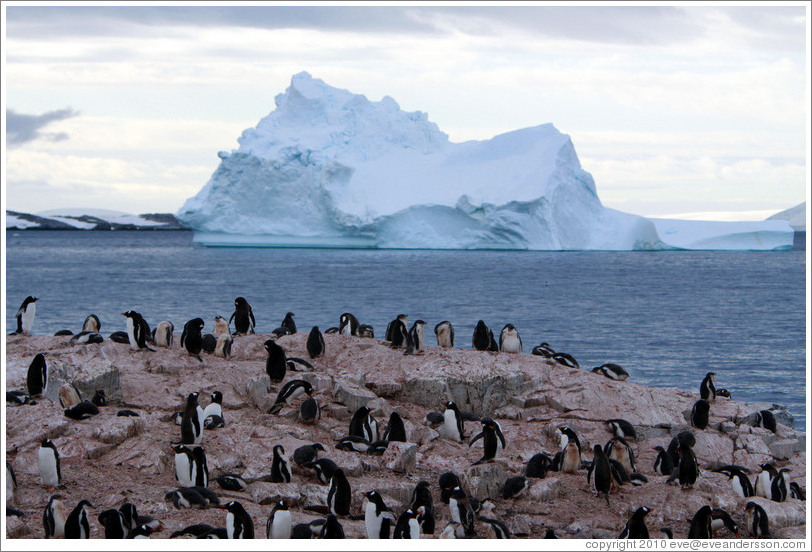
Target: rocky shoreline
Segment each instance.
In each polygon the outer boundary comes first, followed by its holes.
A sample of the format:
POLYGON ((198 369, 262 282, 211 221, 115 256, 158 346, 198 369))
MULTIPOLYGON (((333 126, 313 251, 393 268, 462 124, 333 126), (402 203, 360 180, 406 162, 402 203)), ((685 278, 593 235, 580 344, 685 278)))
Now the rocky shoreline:
MULTIPOLYGON (((282 384, 271 384, 265 372, 265 335, 235 336, 230 360, 204 354, 201 362, 179 347, 179 334, 172 348, 132 352, 127 345, 106 339, 100 344, 72 344, 69 337, 6 336, 6 389, 24 389, 27 369, 36 353, 45 353, 52 377, 37 404, 6 407, 6 454, 18 480, 13 503, 25 516, 6 516, 8 538, 43 538, 42 511, 52 493, 42 486, 36 464, 40 438, 52 439, 62 456, 63 494, 70 509, 83 498, 91 501, 91 537, 105 536, 97 514, 128 501, 163 523, 164 530, 152 536, 159 539, 196 522, 225 527, 224 509, 178 510, 164 501, 164 494, 177 488, 171 444, 180 440, 180 428, 172 420, 190 392, 199 391, 203 407, 212 391, 222 391, 225 427, 204 432, 203 443, 212 477, 233 471, 253 480, 270 472, 272 446, 281 443, 289 456, 298 446, 319 442, 327 449, 323 454, 344 469, 352 489, 351 515, 362 515, 365 502, 362 492, 377 489, 396 516, 407 508, 415 485, 422 479, 431 483, 437 521, 436 539, 450 518, 448 506, 439 501, 438 476, 453 470, 470 496, 493 499, 488 515, 504 522, 514 537, 541 538, 549 528, 561 538, 616 538, 638 506, 652 508, 646 519, 652 537, 661 538, 660 527, 671 527, 676 538, 686 538, 691 517, 704 505, 725 509, 739 525, 739 537, 752 538, 744 505, 754 500, 768 511, 773 538, 806 538, 806 502, 791 497, 785 502, 737 497, 727 477, 711 469, 733 463, 757 473, 762 462, 788 468, 787 477, 806 489, 806 434, 789 428, 787 414, 779 408, 717 397, 711 404, 709 426, 700 431, 687 422, 698 392, 649 387, 563 366, 541 356, 428 347, 422 355, 406 356, 377 339, 325 334, 326 355, 312 361, 315 371, 288 372, 284 381, 301 378, 312 384, 323 415, 315 426, 297 420, 299 399, 275 416, 267 413, 282 384), (527 461, 538 452, 556 453, 559 443, 556 428, 565 424, 577 432, 587 461, 595 444, 605 445, 612 437, 605 420, 623 418, 636 426, 637 440, 631 442, 639 469, 649 482, 639 486, 626 484, 606 502, 589 491, 586 468, 575 474, 551 472, 543 479, 529 478, 529 489, 517 498, 502 498, 505 479, 524 474, 527 461), (483 455, 481 441, 471 446, 445 438, 425 420, 429 411, 442 411, 442 402, 450 399, 477 416, 490 416, 500 423, 508 445, 495 462, 471 465, 483 455), (392 443, 381 456, 335 449, 335 444, 348 433, 349 418, 362 405, 369 405, 382 428, 394 410, 405 420, 408 443, 392 443), (665 446, 684 429, 692 430, 701 475, 692 489, 683 489, 654 473, 655 446, 665 446), (58 387, 71 382, 85 399, 104 388, 110 403, 98 416, 77 422, 64 416, 58 398, 58 387), (771 407, 779 423, 776 433, 754 425, 754 412, 771 407), (119 409, 135 410, 139 417, 116 417, 119 409)), ((327 487, 305 470, 294 468, 291 484, 254 481, 242 492, 222 490, 213 480, 208 486, 224 501, 237 499, 252 516, 257 537, 265 537, 265 523, 276 500, 290 499, 293 524, 325 517, 327 487)), ((307 358, 305 332, 278 338, 288 357, 307 358)), ((340 519, 348 538, 365 538, 364 520, 340 519)), ((478 421, 465 422, 467 438, 481 431, 478 421)), ((485 537, 484 525, 477 526, 478 536, 485 537)), ((723 529, 716 537, 734 537, 723 529)))

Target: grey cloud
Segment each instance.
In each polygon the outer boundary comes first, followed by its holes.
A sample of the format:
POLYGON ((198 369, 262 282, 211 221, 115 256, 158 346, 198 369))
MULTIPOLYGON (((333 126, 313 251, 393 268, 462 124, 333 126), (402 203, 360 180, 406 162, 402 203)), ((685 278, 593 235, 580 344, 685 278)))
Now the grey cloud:
POLYGON ((54 142, 69 139, 68 135, 64 132, 48 133, 43 132, 44 127, 54 122, 78 116, 78 112, 70 108, 66 108, 37 115, 22 114, 10 109, 6 110, 6 126, 7 146, 14 147, 41 138, 54 142))

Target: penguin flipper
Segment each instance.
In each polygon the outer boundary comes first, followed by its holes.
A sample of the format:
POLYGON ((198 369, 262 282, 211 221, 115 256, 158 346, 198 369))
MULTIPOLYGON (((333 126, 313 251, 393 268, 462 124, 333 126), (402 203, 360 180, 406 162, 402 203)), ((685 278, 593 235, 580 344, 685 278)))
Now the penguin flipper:
POLYGON ((469 447, 473 445, 477 440, 484 437, 484 432, 481 432, 475 436, 471 439, 469 443, 469 447))

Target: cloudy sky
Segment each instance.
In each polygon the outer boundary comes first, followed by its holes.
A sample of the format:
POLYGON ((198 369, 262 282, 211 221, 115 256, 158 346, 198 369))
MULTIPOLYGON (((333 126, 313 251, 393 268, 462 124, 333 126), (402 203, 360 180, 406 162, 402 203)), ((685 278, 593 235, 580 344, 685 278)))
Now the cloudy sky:
POLYGON ((641 215, 755 221, 808 199, 809 110, 809 3, 724 5, 588 6, 426 6, 393 5, 332 7, 297 5, 208 6, 39 6, 32 3, 3 2, 3 113, 5 125, 4 200, 7 209, 29 212, 80 206, 135 213, 175 211, 204 185, 218 165, 217 151, 236 149, 238 136, 274 109, 274 96, 284 91, 293 75, 301 71, 376 101, 389 94, 407 111, 422 111, 456 142, 488 138, 505 131, 551 122, 571 137, 583 167, 593 175, 601 201, 609 207, 641 215))

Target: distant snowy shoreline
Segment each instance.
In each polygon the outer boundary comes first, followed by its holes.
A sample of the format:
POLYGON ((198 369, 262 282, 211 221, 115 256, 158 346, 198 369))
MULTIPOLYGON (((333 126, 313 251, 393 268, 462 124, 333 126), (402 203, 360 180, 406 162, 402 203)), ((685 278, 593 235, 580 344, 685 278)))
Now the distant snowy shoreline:
POLYGON ((13 211, 6 211, 6 230, 55 230, 126 231, 177 230, 186 230, 172 214, 148 214, 134 215, 109 211, 78 210, 74 209, 62 211, 50 211, 46 213, 32 214, 13 211))

